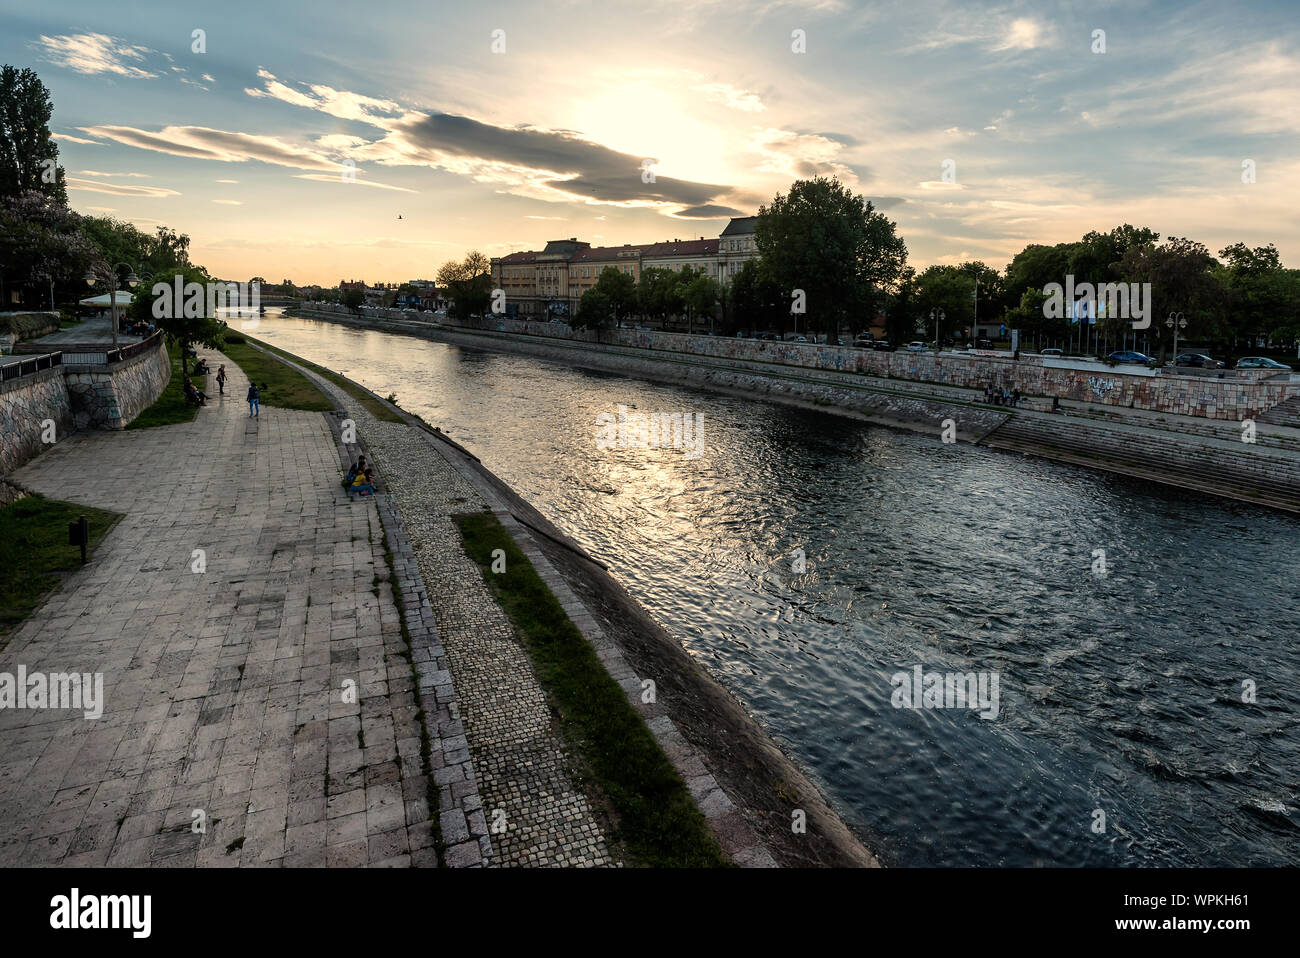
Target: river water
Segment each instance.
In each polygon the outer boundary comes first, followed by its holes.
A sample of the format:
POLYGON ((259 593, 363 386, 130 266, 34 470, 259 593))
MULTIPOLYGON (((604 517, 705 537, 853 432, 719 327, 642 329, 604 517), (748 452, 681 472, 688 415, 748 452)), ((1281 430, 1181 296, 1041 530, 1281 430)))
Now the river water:
POLYGON ((759 401, 573 369, 559 364, 275 315, 273 309, 252 334, 351 377, 439 426, 612 569, 615 577, 741 701, 886 863, 894 865, 1300 865, 1300 652, 1297 648, 1300 519, 1124 478, 759 401), (596 418, 621 404, 637 411, 703 415, 703 450, 598 448, 596 418), (997 709, 907 708, 893 676, 974 672, 998 681, 997 709))

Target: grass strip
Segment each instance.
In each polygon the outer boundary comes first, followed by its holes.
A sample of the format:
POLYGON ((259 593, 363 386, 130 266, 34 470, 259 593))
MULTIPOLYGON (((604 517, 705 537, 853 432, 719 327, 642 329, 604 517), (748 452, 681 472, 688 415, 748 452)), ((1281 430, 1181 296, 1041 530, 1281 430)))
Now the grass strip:
POLYGON ((530 655, 539 680, 559 716, 566 737, 575 748, 616 818, 614 839, 625 847, 630 864, 652 867, 725 867, 729 865, 685 784, 619 686, 608 673, 594 651, 499 521, 489 512, 455 515, 467 555, 480 566, 485 582, 503 608, 530 655), (492 554, 497 548, 505 552, 505 572, 491 572, 492 554))
POLYGON ((239 366, 248 378, 259 386, 261 404, 281 408, 311 411, 332 411, 336 406, 305 375, 280 360, 260 352, 243 341, 241 337, 229 337, 220 349, 228 358, 239 366))
POLYGON ((243 333, 247 338, 262 348, 286 358, 320 375, 341 389, 359 402, 375 417, 387 422, 404 423, 404 419, 386 403, 378 399, 368 391, 335 372, 307 361, 293 354, 243 333))
POLYGON ((45 597, 62 582, 63 578, 81 567, 79 547, 68 545, 68 524, 85 515, 89 523, 90 539, 88 554, 92 552, 112 526, 121 518, 120 514, 31 494, 0 509, 0 637, 15 628, 40 606, 45 597))
MULTIPOLYGON (((189 402, 184 393, 184 378, 179 347, 169 341, 166 347, 171 366, 171 377, 158 399, 143 411, 124 428, 129 429, 144 429, 193 421, 199 408, 189 402)), ((200 391, 206 389, 202 377, 196 378, 191 375, 200 391)))

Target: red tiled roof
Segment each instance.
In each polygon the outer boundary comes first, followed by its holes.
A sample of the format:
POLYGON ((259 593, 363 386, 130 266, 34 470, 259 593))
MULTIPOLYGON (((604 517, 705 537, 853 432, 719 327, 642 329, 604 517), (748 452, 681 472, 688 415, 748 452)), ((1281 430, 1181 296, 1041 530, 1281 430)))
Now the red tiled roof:
POLYGON ((642 256, 701 255, 717 254, 719 247, 719 239, 698 239, 682 241, 669 241, 653 244, 642 248, 642 256))

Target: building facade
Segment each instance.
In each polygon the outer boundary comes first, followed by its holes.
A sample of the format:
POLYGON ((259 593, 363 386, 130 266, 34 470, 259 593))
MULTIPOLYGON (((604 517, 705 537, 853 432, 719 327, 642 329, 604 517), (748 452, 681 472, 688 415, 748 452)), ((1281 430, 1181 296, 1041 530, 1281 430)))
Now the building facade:
POLYGON ((726 284, 745 260, 758 258, 758 251, 753 242, 753 227, 757 217, 734 218, 718 238, 679 239, 649 244, 628 244, 612 247, 594 247, 575 238, 549 241, 542 251, 523 251, 492 259, 491 270, 494 287, 505 291, 507 314, 529 317, 566 319, 575 312, 582 295, 594 286, 603 270, 612 267, 629 275, 638 283, 643 270, 652 267, 680 270, 689 267, 726 284))

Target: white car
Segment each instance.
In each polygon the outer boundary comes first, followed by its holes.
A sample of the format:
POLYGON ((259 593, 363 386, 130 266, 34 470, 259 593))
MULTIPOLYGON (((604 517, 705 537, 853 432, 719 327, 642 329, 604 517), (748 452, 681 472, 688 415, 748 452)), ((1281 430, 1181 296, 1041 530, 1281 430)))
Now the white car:
POLYGON ((920 341, 914 341, 907 344, 906 349, 907 351, 916 352, 922 352, 927 351, 927 347, 925 343, 920 341))

